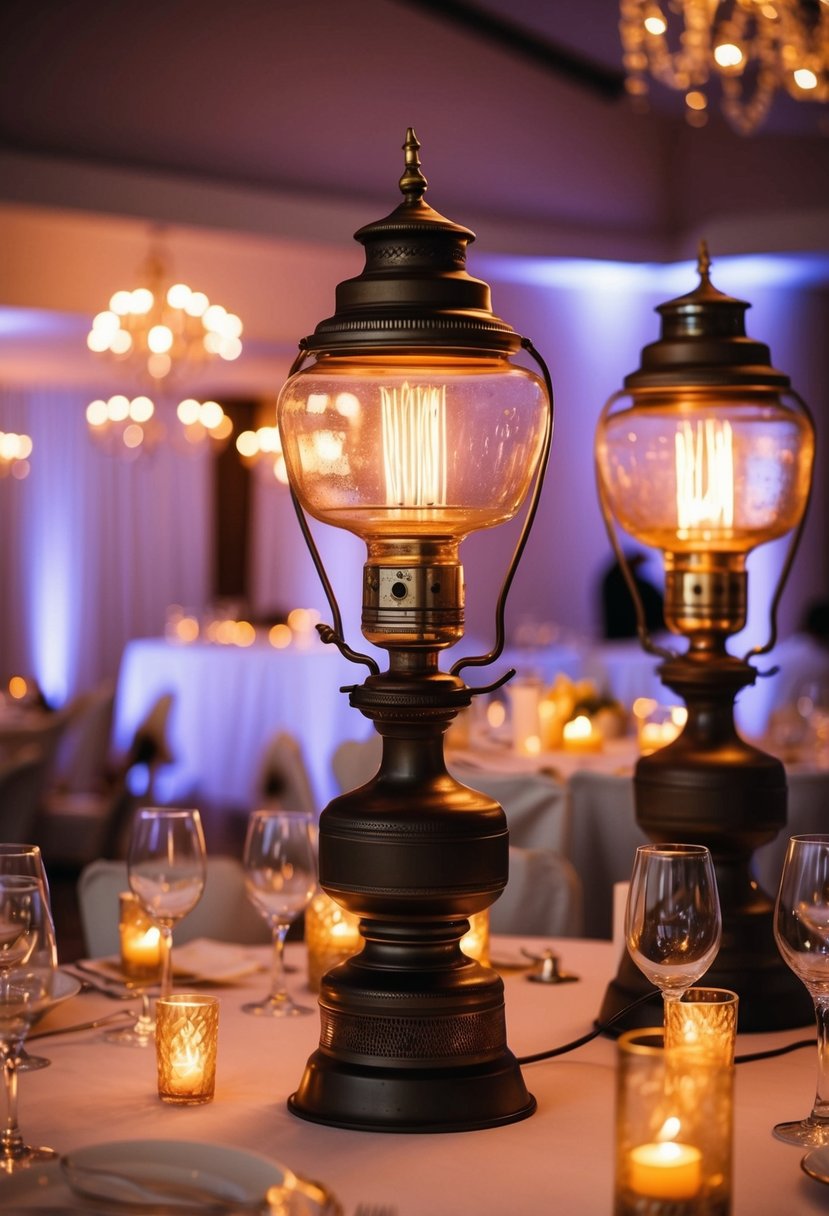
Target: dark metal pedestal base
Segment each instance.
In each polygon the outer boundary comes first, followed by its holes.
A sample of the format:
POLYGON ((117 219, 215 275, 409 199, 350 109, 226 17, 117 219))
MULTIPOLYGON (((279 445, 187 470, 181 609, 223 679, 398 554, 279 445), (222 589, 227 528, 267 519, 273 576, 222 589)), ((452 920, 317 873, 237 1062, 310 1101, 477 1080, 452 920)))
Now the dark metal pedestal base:
POLYGON ((527 1092, 516 1059, 508 1052, 494 1064, 453 1069, 370 1069, 342 1064, 319 1050, 310 1057, 299 1090, 288 1099, 288 1109, 306 1120, 363 1131, 413 1133, 469 1131, 508 1124, 529 1117, 536 1109, 536 1099, 527 1092), (432 1113, 424 1122, 424 1111, 432 1113))

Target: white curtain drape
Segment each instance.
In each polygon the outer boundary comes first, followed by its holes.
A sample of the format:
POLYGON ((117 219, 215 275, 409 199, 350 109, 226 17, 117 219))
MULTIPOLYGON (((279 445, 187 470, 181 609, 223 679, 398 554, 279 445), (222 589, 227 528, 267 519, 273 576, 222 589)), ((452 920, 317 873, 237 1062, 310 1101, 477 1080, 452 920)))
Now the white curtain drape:
POLYGON ((34 675, 50 703, 59 705, 72 695, 116 674, 123 645, 132 637, 162 632, 167 605, 178 602, 201 610, 208 602, 211 577, 212 493, 210 461, 206 454, 187 455, 167 444, 132 462, 116 459, 95 446, 86 431, 85 406, 97 393, 80 388, 62 389, 0 388, 0 430, 29 433, 34 444, 29 477, 19 482, 11 477, 0 480, 0 679, 15 673, 34 675))

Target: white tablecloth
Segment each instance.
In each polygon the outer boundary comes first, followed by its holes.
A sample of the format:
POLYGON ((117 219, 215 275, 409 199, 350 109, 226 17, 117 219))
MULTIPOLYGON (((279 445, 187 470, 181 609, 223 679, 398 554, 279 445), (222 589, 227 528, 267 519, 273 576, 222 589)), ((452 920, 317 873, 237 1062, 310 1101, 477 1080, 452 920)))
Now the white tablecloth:
MULTIPOLYGON (((241 1014, 242 995, 265 988, 265 974, 249 979, 239 988, 221 990, 220 1038, 216 1098, 202 1107, 166 1107, 157 1098, 153 1051, 117 1047, 102 1042, 100 1031, 45 1040, 37 1047, 53 1061, 50 1068, 21 1076, 21 1121, 25 1136, 63 1151, 120 1139, 158 1138, 219 1143, 264 1154, 325 1182, 337 1193, 350 1216, 358 1202, 394 1204, 399 1216, 542 1216, 606 1216, 612 1210, 615 1044, 602 1037, 570 1054, 525 1068, 525 1077, 539 1110, 525 1121, 497 1129, 459 1134, 406 1135, 353 1132, 309 1123, 290 1115, 285 1105, 320 1034, 316 1015, 274 1023, 241 1014)), ((772 1139, 772 1123, 808 1113, 814 1094, 816 1054, 811 1047, 780 1058, 737 1066, 733 1216, 810 1216, 828 1211, 829 1191, 800 1172, 801 1150, 772 1139)), ((520 972, 506 973, 506 1000, 510 1047, 520 1057, 572 1040, 589 1029, 617 963, 609 942, 559 941, 563 967, 582 976, 581 982, 554 987, 528 983, 520 972)), ((50 1016, 67 1024, 97 1012, 111 1013, 115 1002, 84 994, 50 1016)), ((738 1053, 800 1039, 812 1031, 741 1036, 738 1053)), ((17 1180, 0 1177, 0 1210, 8 1209, 17 1180)), ((292 961, 302 962, 302 946, 289 947, 292 961)), ((297 974, 291 981, 298 990, 303 982, 297 974)), ((36 1187, 26 1203, 38 1202, 36 1187)))
POLYGON ((175 697, 169 725, 169 740, 175 763, 161 770, 158 780, 158 796, 166 802, 203 797, 218 805, 249 806, 266 744, 278 730, 292 731, 300 740, 320 808, 336 793, 330 770, 331 752, 340 738, 357 735, 369 726, 356 710, 351 709, 341 686, 362 681, 365 669, 347 662, 333 647, 277 650, 264 642, 245 648, 197 643, 182 646, 162 639, 138 639, 128 644, 123 655, 117 689, 114 728, 115 747, 127 750, 136 727, 159 695, 171 691, 175 697))

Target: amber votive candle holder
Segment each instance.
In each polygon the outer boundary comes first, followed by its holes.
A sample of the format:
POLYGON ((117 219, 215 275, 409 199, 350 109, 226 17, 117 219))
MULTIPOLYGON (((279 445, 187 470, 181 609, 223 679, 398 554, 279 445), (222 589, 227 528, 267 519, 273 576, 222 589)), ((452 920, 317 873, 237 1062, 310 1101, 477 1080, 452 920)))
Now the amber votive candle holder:
POLYGON ((736 1044, 739 999, 737 993, 727 989, 700 987, 689 988, 680 1000, 665 1002, 665 1046, 669 1049, 683 1048, 712 1057, 727 1065, 733 1064, 736 1044))
POLYGON ((203 1104, 214 1098, 218 1040, 219 998, 193 993, 181 993, 158 999, 156 1003, 156 1040, 158 1091, 161 1100, 173 1104, 203 1104))
POLYGON ((627 1031, 618 1042, 614 1216, 730 1216, 732 1187, 733 1091, 734 1065, 685 1046, 667 1049, 662 1028, 627 1031))
POLYGON ((159 928, 143 908, 137 897, 131 892, 122 892, 119 896, 119 935, 121 966, 123 973, 128 979, 141 983, 150 983, 159 979, 161 970, 161 936, 159 928))

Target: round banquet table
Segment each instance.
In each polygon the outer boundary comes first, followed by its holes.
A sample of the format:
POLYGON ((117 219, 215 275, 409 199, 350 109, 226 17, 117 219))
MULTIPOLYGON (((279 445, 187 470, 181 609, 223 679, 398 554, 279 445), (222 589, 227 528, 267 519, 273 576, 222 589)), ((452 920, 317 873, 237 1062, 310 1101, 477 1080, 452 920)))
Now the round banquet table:
MULTIPOLYGON (((455 1134, 408 1135, 356 1132, 304 1122, 287 1112, 286 1101, 299 1079, 307 1056, 316 1047, 319 1029, 317 1015, 280 1022, 250 1018, 239 1009, 246 996, 263 991, 268 978, 261 972, 230 987, 214 988, 221 1000, 217 1090, 212 1104, 193 1107, 168 1107, 157 1099, 154 1051, 113 1046, 103 1041, 100 1030, 42 1040, 36 1050, 52 1059, 50 1068, 21 1075, 20 1114, 25 1135, 64 1151, 121 1139, 161 1138, 218 1143, 264 1154, 330 1186, 351 1216, 358 1203, 392 1204, 398 1216, 534 1216, 548 1211, 570 1216, 604 1216, 612 1210, 613 1170, 615 1044, 601 1037, 569 1054, 525 1067, 526 1082, 538 1101, 538 1111, 527 1120, 496 1129, 455 1134)), ((734 1216, 808 1216, 829 1211, 829 1189, 801 1173, 800 1150, 772 1138, 771 1127, 776 1120, 806 1115, 815 1092, 816 1052, 810 1047, 782 1057, 737 1066, 735 1094, 734 1216)), ((616 963, 611 943, 570 939, 552 943, 560 952, 563 967, 581 976, 581 982, 555 986, 527 982, 524 970, 504 969, 510 1046, 519 1057, 577 1038, 589 1028, 616 963)), ((44 1026, 76 1023, 99 1013, 112 1013, 115 1002, 85 992, 51 1013, 44 1026)), ((738 1052, 753 1051, 812 1035, 810 1029, 739 1037, 738 1052)), ((290 979, 299 996, 314 1001, 304 988, 304 947, 289 946, 289 959, 300 968, 290 979)), ((514 963, 520 958, 517 939, 493 939, 493 959, 514 963)), ((0 1210, 8 1210, 16 1180, 0 1177, 0 1210)), ((16 1209, 38 1208, 38 1189, 33 1186, 22 1201, 14 1191, 16 1209)), ((524 942, 535 949, 547 942, 524 942)))

